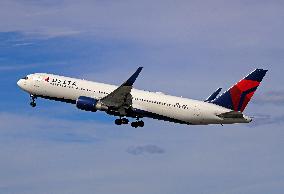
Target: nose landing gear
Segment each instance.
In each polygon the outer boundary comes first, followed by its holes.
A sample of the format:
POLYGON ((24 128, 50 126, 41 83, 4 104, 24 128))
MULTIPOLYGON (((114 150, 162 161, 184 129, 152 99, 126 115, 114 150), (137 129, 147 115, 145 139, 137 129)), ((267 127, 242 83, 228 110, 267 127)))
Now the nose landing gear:
POLYGON ((37 97, 31 94, 30 96, 31 100, 30 105, 32 107, 36 107, 36 101, 35 103, 36 98, 37 97))

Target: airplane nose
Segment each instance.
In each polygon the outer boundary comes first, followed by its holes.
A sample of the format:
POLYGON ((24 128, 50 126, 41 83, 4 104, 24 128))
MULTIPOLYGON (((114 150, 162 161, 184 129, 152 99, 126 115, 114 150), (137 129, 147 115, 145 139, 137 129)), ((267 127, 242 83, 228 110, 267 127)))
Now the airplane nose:
POLYGON ((22 80, 20 80, 22 79, 18 80, 17 84, 21 89, 22 87, 22 80))

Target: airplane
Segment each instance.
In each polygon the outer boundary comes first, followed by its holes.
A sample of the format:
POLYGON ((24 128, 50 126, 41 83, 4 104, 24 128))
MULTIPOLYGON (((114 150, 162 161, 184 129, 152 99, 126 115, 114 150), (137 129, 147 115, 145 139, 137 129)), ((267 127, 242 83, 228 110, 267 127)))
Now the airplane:
POLYGON ((268 70, 260 69, 256 69, 247 76, 238 82, 222 94, 218 96, 222 88, 219 88, 211 95, 207 99, 202 101, 168 95, 158 92, 151 92, 142 90, 134 89, 133 85, 141 71, 143 67, 139 67, 134 74, 121 85, 117 86, 68 77, 44 73, 36 73, 28 75, 18 81, 17 84, 21 89, 30 94, 31 101, 30 104, 34 108, 36 105, 36 99, 41 98, 74 104, 79 110, 94 112, 99 111, 103 111, 118 118, 114 121, 116 125, 120 125, 129 124, 129 118, 132 118, 131 126, 135 128, 144 126, 144 122, 141 119, 146 117, 166 121, 182 124, 193 125, 225 124, 248 123, 252 121, 252 118, 243 114, 245 109, 268 70))

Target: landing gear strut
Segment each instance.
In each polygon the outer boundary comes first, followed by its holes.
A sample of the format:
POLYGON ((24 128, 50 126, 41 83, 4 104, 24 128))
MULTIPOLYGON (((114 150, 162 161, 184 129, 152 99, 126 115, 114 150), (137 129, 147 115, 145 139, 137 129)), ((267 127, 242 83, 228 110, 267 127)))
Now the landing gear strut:
POLYGON ((116 125, 128 124, 129 122, 130 121, 126 118, 118 118, 120 119, 116 119, 115 122, 116 125))
POLYGON ((36 96, 35 96, 31 94, 30 97, 31 99, 30 106, 35 107, 36 107, 36 101, 35 103, 36 96))

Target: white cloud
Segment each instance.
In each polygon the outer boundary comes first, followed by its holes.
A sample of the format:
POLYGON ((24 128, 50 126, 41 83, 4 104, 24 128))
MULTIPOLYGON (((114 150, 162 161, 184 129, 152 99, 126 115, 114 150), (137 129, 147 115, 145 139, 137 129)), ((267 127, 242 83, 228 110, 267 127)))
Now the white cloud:
POLYGON ((264 93, 261 95, 257 96, 257 97, 254 102, 258 104, 268 104, 283 105, 284 103, 284 91, 270 91, 265 93, 264 93))
POLYGON ((243 193, 251 193, 265 190, 278 192, 283 190, 282 170, 283 159, 280 154, 283 142, 278 137, 282 135, 283 131, 280 127, 274 129, 273 133, 265 128, 245 128, 234 126, 216 126, 200 127, 166 124, 161 129, 161 123, 148 121, 143 129, 133 129, 126 126, 122 128, 116 126, 99 124, 95 122, 73 121, 67 121, 63 119, 52 119, 40 116, 5 113, 1 112, 0 117, 1 128, 0 133, 1 158, 0 163, 0 191, 4 193, 18 193, 29 194, 46 192, 51 193, 99 193, 106 194, 115 192, 124 193, 153 193, 157 194, 170 192, 181 193, 189 192, 194 193, 235 193, 239 191, 243 193), (132 145, 146 145, 146 152, 160 152, 160 147, 167 151, 162 154, 143 154, 138 157, 131 156, 125 150, 132 145), (79 139, 92 141, 76 141, 79 139))
POLYGON ((4 65, 0 66, 0 72, 5 71, 16 71, 26 69, 33 68, 38 66, 37 64, 33 64, 21 65, 17 66, 10 64, 12 65, 4 65))
POLYGON ((139 155, 147 153, 150 154, 161 154, 165 153, 165 150, 160 147, 156 145, 145 145, 141 146, 131 146, 127 148, 127 152, 130 154, 135 155, 139 155))
POLYGON ((58 1, 48 4, 44 1, 31 1, 27 4, 25 1, 5 0, 0 3, 0 15, 2 19, 0 26, 0 31, 18 31, 30 33, 37 33, 47 36, 59 36, 79 34, 82 32, 92 34, 99 38, 116 39, 122 39, 142 43, 159 45, 178 44, 203 44, 204 47, 214 48, 233 47, 237 48, 257 46, 262 48, 267 47, 283 47, 280 42, 270 41, 271 37, 281 39, 283 30, 281 22, 284 15, 282 11, 283 5, 281 2, 268 2, 246 3, 242 1, 236 2, 220 1, 176 1, 131 1, 127 0, 123 1, 92 1, 88 0, 80 1, 58 1))

